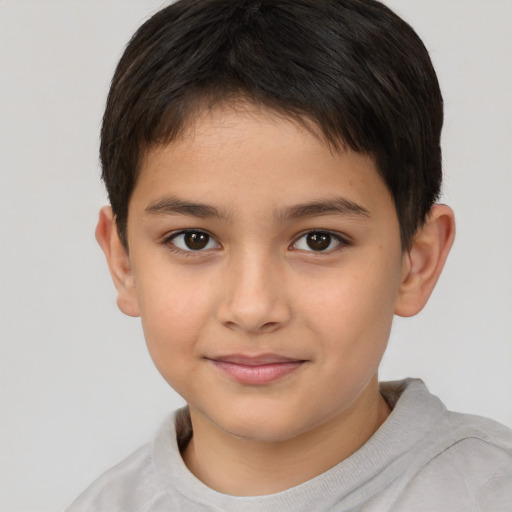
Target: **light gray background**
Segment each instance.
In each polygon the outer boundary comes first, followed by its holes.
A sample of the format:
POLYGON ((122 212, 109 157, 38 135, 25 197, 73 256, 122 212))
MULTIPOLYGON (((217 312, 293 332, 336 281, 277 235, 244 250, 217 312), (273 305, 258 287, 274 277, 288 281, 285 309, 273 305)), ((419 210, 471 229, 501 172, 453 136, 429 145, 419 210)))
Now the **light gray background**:
MULTIPOLYGON (((102 110, 113 70, 126 41, 140 23, 165 2, 154 0, 0 0, 0 301, 0 512, 61 511, 90 481, 148 439, 165 414, 182 402, 157 374, 147 354, 138 320, 124 317, 116 309, 115 296, 103 257, 93 238, 97 211, 106 201, 98 176, 97 145, 102 110)), ((512 3, 507 0, 390 0, 386 2, 404 16, 424 39, 437 68, 446 101, 446 122, 444 134, 445 201, 455 208, 458 224, 457 240, 443 276, 427 308, 417 318, 397 321, 381 373, 383 380, 417 375, 453 409, 486 415, 512 426, 512 138, 512 3)))

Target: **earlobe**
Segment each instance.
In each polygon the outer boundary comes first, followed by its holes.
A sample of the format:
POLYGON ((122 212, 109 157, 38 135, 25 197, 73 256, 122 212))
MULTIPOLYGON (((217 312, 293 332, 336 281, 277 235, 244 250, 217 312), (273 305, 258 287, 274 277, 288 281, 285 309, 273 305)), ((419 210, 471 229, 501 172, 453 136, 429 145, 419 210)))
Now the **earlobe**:
POLYGON ((113 281, 117 291, 117 303, 120 310, 124 313, 130 316, 139 316, 139 311, 132 269, 129 256, 126 249, 119 238, 116 222, 111 207, 105 206, 100 211, 99 217, 95 233, 97 240, 105 255, 113 281))
POLYGON ((434 205, 424 224, 418 229, 412 247, 404 257, 402 280, 397 301, 395 307, 395 314, 406 317, 412 316, 420 312, 426 304, 438 280, 454 240, 455 232, 455 223, 453 211, 447 205, 434 205))

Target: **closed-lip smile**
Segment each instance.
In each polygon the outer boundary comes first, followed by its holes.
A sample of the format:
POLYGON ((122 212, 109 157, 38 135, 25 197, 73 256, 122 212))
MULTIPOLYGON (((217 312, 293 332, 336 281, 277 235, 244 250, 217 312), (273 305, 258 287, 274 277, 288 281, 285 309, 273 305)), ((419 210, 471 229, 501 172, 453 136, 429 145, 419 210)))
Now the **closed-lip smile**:
POLYGON ((249 385, 265 385, 282 379, 299 369, 306 361, 275 354, 248 355, 242 354, 231 354, 206 358, 211 362, 228 377, 242 384, 249 385))

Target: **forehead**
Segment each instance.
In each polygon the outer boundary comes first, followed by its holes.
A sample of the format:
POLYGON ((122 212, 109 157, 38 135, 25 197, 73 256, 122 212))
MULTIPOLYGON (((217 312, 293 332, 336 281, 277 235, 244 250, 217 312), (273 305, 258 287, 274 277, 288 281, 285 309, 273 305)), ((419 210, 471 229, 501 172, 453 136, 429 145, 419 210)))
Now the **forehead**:
POLYGON ((226 208, 251 210, 272 206, 275 210, 279 205, 300 203, 342 195, 352 202, 370 204, 374 202, 394 208, 390 195, 376 168, 374 160, 369 156, 346 149, 335 150, 322 137, 313 123, 301 122, 266 108, 243 103, 215 107, 201 112, 189 123, 178 138, 167 144, 149 150, 144 157, 139 178, 132 197, 133 201, 153 202, 168 195, 209 203, 222 203, 226 208))

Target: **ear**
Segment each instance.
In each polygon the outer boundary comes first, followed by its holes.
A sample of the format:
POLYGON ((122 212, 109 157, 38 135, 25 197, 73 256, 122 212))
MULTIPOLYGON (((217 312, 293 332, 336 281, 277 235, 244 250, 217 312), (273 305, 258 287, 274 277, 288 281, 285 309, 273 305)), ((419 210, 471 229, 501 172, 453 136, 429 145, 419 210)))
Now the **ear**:
POLYGON ((99 218, 95 233, 96 239, 101 247, 106 257, 110 272, 117 291, 117 304, 120 310, 127 315, 132 316, 139 316, 139 311, 132 269, 129 256, 126 249, 120 239, 118 233, 115 217, 110 206, 105 206, 100 211, 99 218))
POLYGON ((434 205, 431 210, 424 224, 417 231, 411 249, 404 255, 402 280, 398 298, 395 307, 395 314, 406 317, 412 316, 420 312, 426 304, 435 286, 443 268, 455 236, 455 222, 453 210, 445 205, 434 205))

